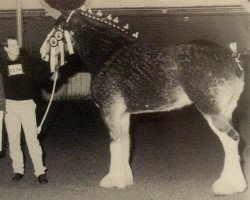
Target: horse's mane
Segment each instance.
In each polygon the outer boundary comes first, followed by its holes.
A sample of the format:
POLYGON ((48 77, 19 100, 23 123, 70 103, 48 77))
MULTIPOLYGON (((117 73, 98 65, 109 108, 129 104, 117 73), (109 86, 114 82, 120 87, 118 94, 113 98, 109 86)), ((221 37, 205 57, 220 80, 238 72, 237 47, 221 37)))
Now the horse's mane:
POLYGON ((81 8, 77 8, 74 12, 70 18, 69 16, 68 22, 72 28, 80 50, 83 57, 87 55, 88 61, 87 65, 97 65, 102 64, 110 58, 115 52, 124 47, 133 45, 137 43, 137 35, 133 35, 126 27, 121 26, 117 20, 117 18, 113 18, 109 15, 105 17, 100 15, 100 11, 94 13, 91 9, 85 10, 81 8))
MULTIPOLYGON (((134 35, 130 32, 128 26, 127 28, 119 24, 118 18, 115 18, 110 15, 106 16, 107 17, 101 16, 100 16, 101 11, 99 11, 94 14, 94 12, 90 9, 86 10, 79 8, 75 10, 75 15, 77 15, 79 19, 80 23, 81 23, 85 25, 84 31, 89 31, 91 35, 97 39, 97 41, 99 37, 103 42, 111 44, 121 45, 122 46, 126 45, 126 46, 137 42, 137 37, 135 32, 134 35)), ((80 25, 79 27, 81 27, 81 24, 80 25)))

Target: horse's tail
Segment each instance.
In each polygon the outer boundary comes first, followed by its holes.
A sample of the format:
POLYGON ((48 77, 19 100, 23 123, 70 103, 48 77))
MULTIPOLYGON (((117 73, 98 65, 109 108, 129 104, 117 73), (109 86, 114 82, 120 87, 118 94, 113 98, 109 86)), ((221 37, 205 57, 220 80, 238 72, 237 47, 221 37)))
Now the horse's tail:
POLYGON ((244 70, 246 69, 248 60, 249 59, 249 55, 248 55, 243 52, 236 52, 238 53, 234 54, 233 55, 235 62, 235 75, 239 78, 243 76, 244 74, 244 70))
POLYGON ((247 65, 249 58, 250 55, 249 52, 245 51, 237 50, 237 43, 231 43, 229 46, 232 51, 232 56, 235 61, 235 73, 238 78, 242 77, 244 72, 243 72, 247 65))

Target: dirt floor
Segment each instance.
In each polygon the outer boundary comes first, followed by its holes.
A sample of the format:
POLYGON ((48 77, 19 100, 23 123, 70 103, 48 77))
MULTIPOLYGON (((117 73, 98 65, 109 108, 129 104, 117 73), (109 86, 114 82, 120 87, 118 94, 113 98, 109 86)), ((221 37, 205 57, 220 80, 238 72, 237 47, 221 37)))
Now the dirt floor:
MULTIPOLYGON (((58 102, 53 104, 52 110, 44 127, 44 134, 40 137, 45 154, 45 162, 48 169, 47 174, 49 181, 48 185, 40 185, 33 173, 33 167, 29 157, 27 148, 24 144, 24 149, 26 157, 26 171, 24 179, 18 183, 10 182, 13 175, 5 134, 5 151, 1 154, 0 165, 0 200, 125 200, 182 200, 186 199, 195 200, 250 200, 250 191, 227 197, 214 197, 211 191, 211 185, 218 177, 222 169, 224 155, 222 147, 216 135, 212 133, 206 122, 195 108, 191 106, 179 111, 167 113, 131 116, 132 154, 131 164, 133 171, 135 184, 124 189, 104 189, 98 187, 99 181, 108 172, 109 164, 109 137, 98 111, 91 101, 82 101, 80 102, 58 102)), ((244 165, 248 181, 250 182, 249 171, 250 167, 248 158, 244 165)), ((245 123, 245 132, 249 127, 250 121, 245 123)))

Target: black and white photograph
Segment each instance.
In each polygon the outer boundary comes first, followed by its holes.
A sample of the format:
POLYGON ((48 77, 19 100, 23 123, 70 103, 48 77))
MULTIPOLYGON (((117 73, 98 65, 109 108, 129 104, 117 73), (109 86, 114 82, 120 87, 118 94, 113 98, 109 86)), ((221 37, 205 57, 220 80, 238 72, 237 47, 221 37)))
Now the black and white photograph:
POLYGON ((0 200, 185 200, 250 200, 250 18, 250 0, 100 0, 0 0, 0 200))

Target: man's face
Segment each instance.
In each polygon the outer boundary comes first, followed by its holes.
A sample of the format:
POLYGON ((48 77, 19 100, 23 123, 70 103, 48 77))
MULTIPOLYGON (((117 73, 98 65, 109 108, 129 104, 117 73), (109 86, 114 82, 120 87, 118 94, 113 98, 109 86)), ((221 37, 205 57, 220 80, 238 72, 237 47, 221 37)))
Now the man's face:
POLYGON ((8 46, 3 48, 5 49, 5 50, 10 58, 17 58, 19 56, 20 52, 19 46, 16 39, 8 39, 7 42, 8 46))

